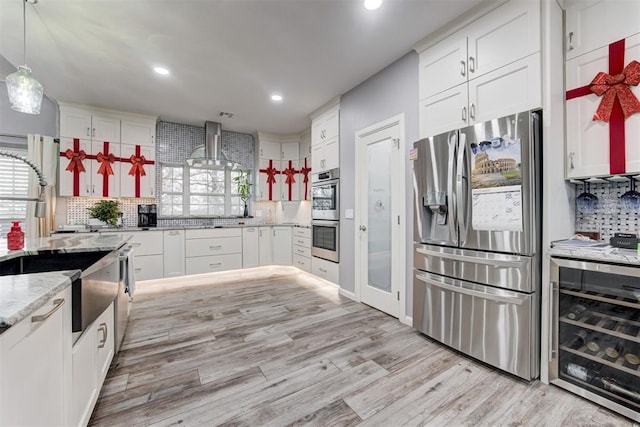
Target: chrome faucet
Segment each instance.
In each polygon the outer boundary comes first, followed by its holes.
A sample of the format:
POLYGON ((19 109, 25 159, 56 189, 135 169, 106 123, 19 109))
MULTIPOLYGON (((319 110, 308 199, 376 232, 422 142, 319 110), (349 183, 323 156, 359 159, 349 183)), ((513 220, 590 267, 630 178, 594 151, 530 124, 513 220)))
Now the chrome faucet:
POLYGON ((28 158, 15 153, 0 151, 0 156, 12 158, 22 161, 32 168, 35 172, 39 180, 40 190, 38 198, 31 198, 11 196, 0 195, 0 200, 25 201, 36 201, 35 212, 35 217, 40 218, 45 217, 46 211, 45 193, 44 193, 47 183, 40 169, 28 158))

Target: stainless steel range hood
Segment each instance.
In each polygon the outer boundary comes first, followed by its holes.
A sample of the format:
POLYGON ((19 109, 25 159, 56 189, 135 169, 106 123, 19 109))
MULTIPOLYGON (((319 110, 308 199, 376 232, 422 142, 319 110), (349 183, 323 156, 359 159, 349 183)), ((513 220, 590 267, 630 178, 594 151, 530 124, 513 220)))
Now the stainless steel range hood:
POLYGON ((221 123, 215 122, 205 121, 205 140, 203 145, 197 147, 186 161, 190 167, 198 168, 219 169, 228 169, 235 170, 240 168, 240 164, 227 159, 226 155, 222 152, 221 131, 222 133, 221 123))

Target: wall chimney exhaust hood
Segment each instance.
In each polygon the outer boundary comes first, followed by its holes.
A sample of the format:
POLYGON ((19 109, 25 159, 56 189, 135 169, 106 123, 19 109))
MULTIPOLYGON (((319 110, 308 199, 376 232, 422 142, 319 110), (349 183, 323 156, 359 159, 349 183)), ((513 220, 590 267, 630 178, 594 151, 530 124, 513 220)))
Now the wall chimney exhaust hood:
POLYGON ((212 169, 228 169, 235 170, 240 169, 240 164, 227 159, 226 155, 222 152, 221 131, 222 133, 221 123, 215 122, 205 121, 205 140, 203 145, 197 147, 186 161, 190 167, 212 169))

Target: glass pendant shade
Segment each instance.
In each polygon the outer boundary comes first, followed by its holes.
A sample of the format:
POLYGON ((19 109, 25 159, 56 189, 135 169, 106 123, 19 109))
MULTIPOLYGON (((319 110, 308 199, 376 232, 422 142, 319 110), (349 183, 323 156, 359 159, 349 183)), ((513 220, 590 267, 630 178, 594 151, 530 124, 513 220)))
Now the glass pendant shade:
POLYGON ((26 66, 18 66, 18 70, 6 77, 5 81, 8 93, 11 108, 19 112, 31 114, 40 114, 43 93, 43 88, 42 84, 32 77, 30 68, 26 66))

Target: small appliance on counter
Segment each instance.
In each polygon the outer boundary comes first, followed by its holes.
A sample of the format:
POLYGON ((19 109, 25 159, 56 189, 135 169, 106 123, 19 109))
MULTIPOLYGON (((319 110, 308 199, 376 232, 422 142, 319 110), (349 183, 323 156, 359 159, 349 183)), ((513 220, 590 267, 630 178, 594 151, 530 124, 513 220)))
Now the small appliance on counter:
POLYGON ((138 227, 157 227, 157 204, 139 204, 138 207, 138 227))
POLYGON ((626 249, 636 249, 640 243, 640 232, 616 232, 613 237, 610 238, 610 245, 616 247, 626 249))

